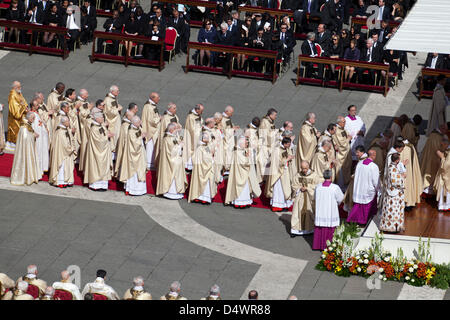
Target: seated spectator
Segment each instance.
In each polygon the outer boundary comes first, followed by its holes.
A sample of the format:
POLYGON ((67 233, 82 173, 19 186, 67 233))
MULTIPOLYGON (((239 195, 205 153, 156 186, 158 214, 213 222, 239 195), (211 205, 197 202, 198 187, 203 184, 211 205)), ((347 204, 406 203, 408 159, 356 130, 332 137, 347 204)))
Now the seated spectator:
MULTIPOLYGON (((119 12, 116 10, 113 11, 113 16, 110 18, 106 19, 105 23, 103 25, 104 30, 105 28, 105 32, 120 33, 121 33, 123 24, 122 21, 119 16, 119 12)), ((116 40, 112 40, 112 49, 110 50, 110 54, 115 55, 117 54, 118 50, 118 46, 119 42, 116 40)), ((103 51, 103 44, 105 40, 101 38, 99 38, 97 44, 97 53, 102 55, 103 51)))
MULTIPOLYGON (((159 45, 147 44, 144 46, 144 50, 146 59, 151 60, 159 60, 161 47, 159 45)), ((146 36, 152 40, 157 41, 165 40, 164 39, 162 32, 161 32, 159 23, 155 20, 152 25, 151 23, 148 33, 144 35, 146 36)))
MULTIPOLYGON (((332 42, 329 46, 329 54, 330 58, 343 58, 344 52, 343 45, 340 39, 340 36, 336 34, 332 36, 331 41, 332 42)), ((336 79, 335 70, 335 66, 336 65, 332 64, 330 65, 331 69, 331 77, 332 79, 336 79)))
MULTIPOLYGON (((366 40, 366 47, 365 49, 361 51, 361 54, 360 61, 367 62, 372 62, 376 63, 377 62, 381 62, 382 56, 380 55, 380 51, 375 49, 373 46, 373 40, 374 39, 370 38, 366 40)), ((357 68, 358 80, 361 83, 365 82, 363 81, 363 76, 365 71, 367 70, 368 72, 369 84, 374 84, 375 78, 376 70, 372 69, 357 68)))
POLYGON ((377 20, 382 21, 380 20, 387 21, 391 20, 391 10, 386 6, 385 1, 386 0, 379 0, 378 3, 379 8, 378 11, 378 15, 377 20))
MULTIPOLYGON (((249 35, 249 31, 247 27, 243 25, 242 26, 240 30, 240 36, 238 40, 237 46, 248 48, 250 45, 249 35)), ((237 54, 237 66, 238 70, 243 70, 246 60, 246 55, 244 54, 237 54)))
MULTIPOLYGON (((75 16, 73 13, 73 8, 69 6, 66 10, 66 14, 62 17, 62 27, 66 27, 68 30, 68 34, 69 38, 67 40, 67 46, 70 51, 73 51, 75 42, 77 41, 80 35, 81 28, 77 25, 81 22, 75 21, 75 16)), ((62 44, 63 40, 61 37, 60 41, 62 44)))
POLYGON ((350 41, 351 39, 349 35, 349 31, 346 29, 342 29, 340 35, 342 44, 344 51, 348 48, 350 47, 350 41))
POLYGON ((358 4, 356 8, 353 13, 353 16, 357 18, 367 18, 368 16, 366 10, 367 12, 367 6, 364 0, 358 0, 358 4))
POLYGON ((217 39, 216 44, 221 45, 233 45, 233 40, 231 31, 229 31, 228 26, 229 25, 225 22, 223 22, 220 26, 221 31, 217 34, 217 39))
POLYGON ((286 15, 282 17, 279 25, 281 25, 283 23, 287 25, 287 31, 285 32, 292 34, 290 35, 294 36, 294 29, 291 25, 290 21, 290 17, 286 15))
POLYGON ((238 25, 233 23, 233 19, 229 14, 226 18, 226 22, 228 31, 231 33, 231 45, 233 45, 233 46, 237 44, 239 40, 240 32, 238 25))
MULTIPOLYGON (((398 73, 399 63, 399 52, 395 50, 385 50, 384 52, 383 59, 383 63, 388 64, 389 64, 389 68, 388 75, 389 86, 392 87, 394 85, 392 81, 394 73, 398 73)), ((386 73, 383 69, 381 72, 382 78, 382 83, 384 83, 385 75, 386 77, 386 73)))
MULTIPOLYGON (((350 47, 345 50, 343 59, 350 60, 359 61, 360 59, 360 52, 358 48, 356 48, 356 41, 357 40, 353 39, 350 42, 350 47)), ((352 78, 355 71, 355 67, 351 66, 346 66, 345 68, 344 81, 349 82, 350 82, 352 78)))
POLYGON ((398 3, 394 3, 391 15, 394 21, 401 22, 405 17, 405 12, 403 6, 398 3))
MULTIPOLYGON (((318 56, 318 54, 317 50, 315 46, 315 33, 310 31, 307 35, 307 39, 302 43, 301 50, 302 54, 314 57, 318 56)), ((307 63, 304 63, 306 76, 307 78, 311 78, 312 77, 313 69, 313 63, 309 62, 305 62, 307 63)), ((322 80, 323 74, 323 64, 319 64, 318 67, 318 78, 322 80)))
POLYGON ((281 23, 280 29, 279 38, 282 44, 281 48, 282 58, 284 60, 284 64, 289 63, 291 54, 295 45, 296 45, 296 41, 294 37, 291 33, 288 32, 288 27, 285 23, 281 23))
MULTIPOLYGON (((47 11, 44 17, 44 25, 52 26, 54 27, 59 26, 62 22, 62 16, 59 14, 57 5, 54 3, 50 5, 49 11, 47 11)), ((50 46, 56 35, 55 33, 48 32, 44 32, 43 39, 43 45, 46 46, 50 46)))
POLYGON ((331 40, 331 32, 327 30, 324 24, 319 24, 315 35, 315 42, 321 46, 322 50, 322 56, 329 56, 329 47, 331 40))
MULTIPOLYGON (((140 26, 139 22, 135 19, 135 13, 131 12, 128 20, 125 24, 124 33, 127 35, 133 36, 137 36, 139 32, 140 26)), ((132 41, 124 41, 126 52, 127 50, 127 55, 130 56, 133 43, 132 41)))
POLYGON ((86 6, 85 8, 83 5, 80 9, 81 16, 80 17, 80 25, 81 29, 80 36, 80 40, 83 45, 87 44, 93 31, 93 27, 91 24, 91 20, 88 15, 86 6))
MULTIPOLYGON (((9 9, 7 11, 6 15, 6 19, 14 21, 23 22, 25 19, 23 11, 19 9, 19 0, 13 0, 10 5, 9 9)), ((8 38, 8 42, 11 42, 11 36, 13 33, 15 37, 15 41, 18 42, 19 40, 19 30, 16 28, 11 28, 9 29, 8 38)))
POLYGON ((255 37, 259 28, 263 28, 265 23, 262 18, 262 14, 258 13, 254 13, 252 17, 252 21, 249 32, 249 36, 251 37, 255 37))
POLYGON ((91 5, 91 0, 84 0, 83 7, 85 7, 87 12, 87 15, 89 19, 89 24, 90 28, 89 33, 88 42, 92 41, 93 36, 93 32, 96 30, 97 26, 97 14, 95 4, 95 0, 91 5))
MULTIPOLYGON (((250 39, 250 45, 252 48, 259 49, 270 50, 272 45, 271 43, 272 41, 271 36, 264 32, 264 31, 263 27, 260 27, 257 32, 256 36, 251 36, 250 39)), ((257 57, 249 57, 249 59, 251 67, 251 71, 261 72, 262 67, 265 65, 266 60, 265 58, 257 57)))
MULTIPOLYGON (((216 29, 212 27, 212 21, 208 19, 207 18, 204 22, 203 26, 200 30, 198 34, 198 38, 197 41, 201 43, 209 43, 213 44, 216 43, 217 39, 217 34, 216 29)), ((200 57, 199 66, 203 65, 205 54, 208 61, 206 66, 210 67, 211 65, 212 60, 211 53, 209 50, 202 50, 204 49, 200 50, 200 57)))
POLYGON ((376 30, 375 32, 378 34, 378 41, 384 45, 387 41, 388 40, 388 36, 391 32, 388 21, 383 20, 382 22, 381 20, 381 28, 376 30))
POLYGON ((42 9, 36 4, 35 3, 31 3, 29 8, 25 17, 25 22, 27 22, 37 24, 42 24, 44 19, 44 13, 42 9))
POLYGON ((189 26, 185 19, 184 20, 184 16, 180 15, 180 14, 176 8, 173 8, 172 12, 172 16, 169 20, 168 22, 168 26, 175 28, 177 32, 179 37, 178 38, 175 45, 175 54, 179 54, 181 49, 183 49, 183 52, 187 52, 187 42, 189 41, 189 37, 187 34, 189 26))
POLYGON ((58 8, 58 11, 60 15, 60 16, 64 16, 66 14, 67 8, 68 8, 70 4, 69 0, 62 0, 64 1, 60 2, 59 1, 60 5, 58 8))

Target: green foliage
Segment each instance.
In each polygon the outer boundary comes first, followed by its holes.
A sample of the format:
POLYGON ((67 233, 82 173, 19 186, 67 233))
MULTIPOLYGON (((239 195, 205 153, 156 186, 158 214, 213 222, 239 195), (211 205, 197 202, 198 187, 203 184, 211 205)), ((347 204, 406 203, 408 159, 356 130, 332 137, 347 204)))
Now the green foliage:
POLYGON ((450 286, 450 263, 448 264, 443 264, 435 265, 436 271, 436 275, 432 278, 430 282, 430 286, 445 290, 447 290, 450 286))

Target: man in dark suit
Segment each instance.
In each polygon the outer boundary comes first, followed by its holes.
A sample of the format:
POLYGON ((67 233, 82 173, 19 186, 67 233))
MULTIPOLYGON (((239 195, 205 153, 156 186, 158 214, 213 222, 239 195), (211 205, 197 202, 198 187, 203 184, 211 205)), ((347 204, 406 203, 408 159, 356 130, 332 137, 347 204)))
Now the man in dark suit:
POLYGON ((296 41, 294 37, 291 33, 287 32, 287 25, 283 22, 280 26, 279 38, 281 42, 281 50, 283 59, 285 64, 290 62, 290 54, 292 53, 293 49, 296 44, 296 41))
POLYGON ((379 42, 384 46, 388 40, 389 39, 389 35, 391 32, 390 27, 389 29, 389 24, 387 20, 383 20, 382 22, 381 20, 381 28, 376 30, 376 32, 378 35, 378 42, 379 42))
POLYGON ((392 11, 390 7, 386 6, 385 0, 379 0, 378 2, 378 6, 379 8, 377 20, 389 21, 392 17, 391 15, 391 11, 392 11))
POLYGON ((265 8, 276 9, 278 4, 277 1, 278 0, 262 0, 262 6, 265 8))
POLYGON ((18 5, 18 9, 22 11, 24 15, 24 16, 28 13, 31 8, 32 5, 36 5, 38 4, 38 0, 19 0, 18 5))
MULTIPOLYGON (((425 68, 436 69, 444 69, 445 65, 444 64, 444 59, 443 55, 439 54, 435 52, 436 53, 428 53, 425 63, 425 68)), ((424 89, 427 90, 433 90, 436 84, 436 77, 432 76, 425 76, 424 79, 424 89)))
POLYGON ((175 53, 178 54, 180 53, 180 49, 182 46, 182 41, 183 43, 183 47, 187 46, 186 41, 188 41, 185 34, 187 25, 187 23, 184 18, 185 17, 180 17, 180 14, 176 8, 173 8, 172 15, 168 20, 167 26, 175 28, 177 30, 178 36, 175 46, 175 53))
MULTIPOLYGON (((257 31, 255 35, 249 37, 249 47, 257 49, 270 50, 272 47, 272 39, 269 33, 264 32, 264 28, 260 27, 257 31)), ((249 57, 250 67, 250 71, 261 72, 263 66, 266 62, 266 59, 261 57, 249 57)))
MULTIPOLYGON (((310 17, 310 20, 312 20, 311 17, 315 16, 319 17, 319 9, 318 0, 307 0, 297 1, 293 0, 292 2, 296 3, 295 9, 293 8, 290 10, 294 10, 294 20, 297 24, 297 28, 301 28, 301 31, 308 30, 309 26, 308 26, 306 17, 309 13, 310 17), (300 8, 303 11, 299 11, 300 8)), ((289 4, 290 7, 293 7, 293 4, 289 4)))
POLYGON ((43 23, 44 16, 44 12, 40 9, 38 5, 32 2, 27 13, 25 17, 25 22, 41 24, 43 23))
MULTIPOLYGON (((361 50, 361 54, 360 61, 367 62, 380 63, 382 59, 381 51, 373 47, 374 43, 372 38, 366 39, 366 48, 361 50)), ((359 83, 364 83, 364 71, 368 69, 368 84, 374 84, 375 78, 376 70, 372 69, 357 68, 357 74, 359 83)))
POLYGON ((48 5, 52 4, 46 0, 41 0, 43 1, 39 1, 37 5, 40 11, 41 10, 44 14, 45 16, 45 13, 49 10, 50 6, 48 5))
MULTIPOLYGON (((317 50, 315 46, 315 33, 310 31, 307 35, 307 39, 302 43, 301 50, 302 54, 308 55, 314 57, 318 56, 318 54, 317 50)), ((306 75, 307 79, 312 77, 313 67, 313 63, 308 62, 304 63, 304 64, 306 71, 306 75)), ((318 78, 321 79, 323 78, 323 65, 319 63, 318 68, 318 78)))
MULTIPOLYGON (((121 33, 123 24, 122 19, 120 18, 118 10, 114 10, 113 13, 113 17, 108 18, 105 22, 103 26, 106 32, 121 33)), ((97 45, 97 53, 102 55, 103 51, 103 47, 104 39, 100 38, 98 38, 97 45)), ((113 40, 113 47, 110 52, 111 54, 116 55, 118 51, 118 46, 119 42, 117 40, 113 40)))
POLYGON ((319 24, 317 28, 317 30, 315 34, 315 42, 320 45, 323 51, 322 52, 322 56, 329 56, 329 47, 331 43, 331 32, 327 30, 324 24, 319 24))
POLYGON ((251 23, 249 33, 249 37, 256 37, 257 33, 257 30, 264 27, 265 22, 262 18, 262 14, 259 13, 255 13, 251 23))
POLYGON ((321 12, 321 22, 326 25, 329 30, 334 31, 338 31, 340 30, 340 26, 342 22, 342 8, 339 2, 339 0, 329 0, 329 1, 325 3, 321 12))

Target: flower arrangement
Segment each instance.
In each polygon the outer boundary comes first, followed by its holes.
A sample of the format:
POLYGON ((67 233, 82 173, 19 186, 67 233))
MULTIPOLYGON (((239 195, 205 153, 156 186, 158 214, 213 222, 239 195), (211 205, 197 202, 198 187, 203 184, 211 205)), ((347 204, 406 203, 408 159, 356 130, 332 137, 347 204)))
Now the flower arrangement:
POLYGON ((383 281, 395 281, 404 282, 414 286, 420 286, 427 285, 444 289, 448 289, 450 282, 450 265, 436 265, 431 262, 430 243, 426 244, 420 240, 419 243, 419 253, 414 260, 408 261, 404 255, 403 250, 399 248, 395 257, 390 252, 383 250, 382 244, 383 240, 383 234, 376 234, 369 249, 365 250, 360 250, 352 255, 353 243, 350 238, 350 233, 354 237, 356 233, 353 225, 343 224, 336 228, 332 241, 327 241, 327 248, 322 252, 321 259, 315 268, 319 270, 332 272, 339 276, 347 277, 351 275, 356 275, 368 278, 378 272, 378 278, 383 281), (349 232, 350 228, 353 232, 349 232))

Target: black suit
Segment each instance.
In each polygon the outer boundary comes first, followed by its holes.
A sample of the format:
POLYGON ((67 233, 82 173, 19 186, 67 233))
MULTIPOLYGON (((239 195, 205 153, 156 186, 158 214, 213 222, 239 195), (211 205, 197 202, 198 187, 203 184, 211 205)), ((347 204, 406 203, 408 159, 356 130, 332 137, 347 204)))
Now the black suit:
MULTIPOLYGON (((258 38, 258 35, 252 36, 249 39, 249 47, 253 48, 258 49, 270 50, 272 47, 272 39, 270 34, 264 32, 261 38, 258 38)), ((262 72, 261 71, 263 66, 266 62, 265 58, 258 57, 259 61, 255 61, 255 57, 249 57, 250 67, 250 71, 262 72)))
POLYGON ((97 27, 97 16, 96 7, 92 5, 90 5, 88 11, 88 17, 90 21, 90 25, 93 29, 94 31, 97 27))
MULTIPOLYGON (((435 69, 444 69, 444 57, 440 54, 438 54, 437 60, 435 65, 435 69)), ((431 68, 433 58, 433 54, 431 53, 430 52, 427 56, 425 63, 425 67, 427 68, 431 68)))
MULTIPOLYGON (((389 7, 385 5, 383 9, 382 15, 382 19, 381 20, 387 21, 391 20, 392 17, 391 14, 392 9, 389 7)), ((378 9, 381 10, 381 8, 378 9)), ((378 20, 378 17, 377 18, 378 20)))
POLYGON ((338 5, 335 4, 334 0, 328 0, 330 1, 326 2, 321 13, 321 22, 325 24, 328 28, 330 30, 337 30, 339 25, 339 21, 338 16, 343 17, 341 16, 340 16, 339 12, 341 8, 338 2, 338 5))
POLYGON ((262 18, 260 21, 260 25, 258 26, 257 27, 257 23, 255 19, 253 19, 250 26, 249 33, 249 37, 256 36, 257 31, 260 27, 264 27, 265 22, 262 18))
POLYGON ((388 39, 388 35, 391 31, 389 27, 384 28, 386 29, 377 29, 376 32, 378 35, 378 42, 382 43, 383 47, 385 45, 389 38, 388 39))
MULTIPOLYGON (((120 17, 116 19, 115 19, 111 17, 107 19, 103 25, 105 32, 121 33, 123 24, 122 20, 120 17)), ((115 55, 117 55, 119 42, 117 40, 113 40, 113 47, 110 51, 110 54, 115 55)), ((97 45, 97 53, 103 53, 103 47, 104 39, 100 38, 98 38, 97 45)))
POLYGON ((283 57, 286 63, 289 62, 290 56, 296 43, 296 41, 292 34, 293 33, 287 32, 284 33, 284 38, 282 32, 280 32, 280 40, 282 45, 281 46, 282 57, 283 57))
POLYGON ((175 47, 175 53, 180 53, 180 48, 187 48, 187 46, 188 38, 186 38, 187 24, 184 18, 183 17, 179 17, 176 19, 172 17, 168 21, 168 26, 176 29, 179 36, 176 42, 175 47))
MULTIPOLYGON (((378 44, 375 48, 372 46, 369 51, 366 46, 361 52, 360 61, 366 62, 381 63, 383 56, 382 50, 380 50, 381 46, 378 44)), ((364 79, 364 71, 368 69, 368 76, 369 80, 368 84, 374 84, 375 78, 376 70, 372 69, 357 68, 357 74, 359 83, 363 83, 364 79)))
POLYGON ((330 56, 329 52, 330 50, 329 49, 331 42, 331 35, 330 31, 326 30, 322 33, 322 35, 317 32, 316 33, 315 42, 320 45, 323 51, 322 55, 327 57, 330 56))
MULTIPOLYGON (((314 43, 312 41, 311 45, 308 40, 305 40, 301 46, 301 50, 302 54, 310 55, 317 55, 318 53, 314 43)), ((306 77, 310 78, 312 77, 313 67, 313 63, 307 62, 302 64, 306 65, 305 66, 306 72, 306 77)), ((318 68, 318 78, 322 80, 323 74, 323 65, 319 63, 318 68)))
POLYGON ((277 0, 263 0, 262 2, 262 6, 265 8, 267 8, 276 9, 277 7, 277 0))
POLYGON ((27 14, 25 17, 25 21, 30 23, 34 23, 42 24, 44 20, 44 12, 38 6, 34 11, 32 15, 27 14), (35 22, 33 21, 33 17, 35 20, 35 22), (33 16, 34 13, 34 17, 33 16))

